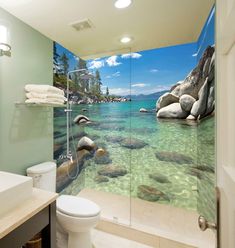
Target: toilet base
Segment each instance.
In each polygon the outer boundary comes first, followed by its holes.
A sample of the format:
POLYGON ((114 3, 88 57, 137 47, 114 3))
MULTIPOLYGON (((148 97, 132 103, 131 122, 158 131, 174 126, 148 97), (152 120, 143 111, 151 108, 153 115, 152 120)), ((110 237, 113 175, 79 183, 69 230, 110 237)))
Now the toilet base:
POLYGON ((68 235, 68 248, 93 248, 94 246, 92 245, 91 238, 91 233, 89 232, 85 232, 73 233, 71 231, 68 235))

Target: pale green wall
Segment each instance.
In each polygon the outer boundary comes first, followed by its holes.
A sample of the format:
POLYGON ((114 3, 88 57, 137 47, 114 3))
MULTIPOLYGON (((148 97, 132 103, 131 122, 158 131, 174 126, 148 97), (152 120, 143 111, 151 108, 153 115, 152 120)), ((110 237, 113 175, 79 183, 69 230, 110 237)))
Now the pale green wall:
POLYGON ((2 21, 9 26, 10 36, 10 44, 12 47, 12 57, 0 57, 0 170, 24 174, 26 168, 34 164, 44 161, 52 160, 53 154, 53 111, 51 108, 27 107, 23 106, 17 107, 13 104, 17 101, 24 101, 25 98, 24 85, 28 83, 39 84, 53 84, 53 42, 35 30, 0 8, 0 22, 2 21))

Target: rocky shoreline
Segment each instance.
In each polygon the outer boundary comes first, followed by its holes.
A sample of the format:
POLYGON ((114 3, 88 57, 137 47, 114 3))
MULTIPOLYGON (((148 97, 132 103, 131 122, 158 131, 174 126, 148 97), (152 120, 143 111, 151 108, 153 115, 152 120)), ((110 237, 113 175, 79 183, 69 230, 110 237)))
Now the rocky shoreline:
POLYGON ((121 102, 127 102, 132 100, 130 98, 122 97, 114 96, 116 97, 105 97, 105 96, 101 99, 97 97, 93 97, 83 96, 83 97, 71 94, 72 95, 68 98, 71 99, 68 101, 72 104, 89 104, 104 103, 121 102))
POLYGON ((180 119, 195 120, 199 120, 213 113, 215 108, 215 53, 215 48, 212 46, 208 46, 198 64, 188 75, 181 83, 178 83, 171 88, 170 92, 166 93, 159 98, 156 104, 156 110, 158 118, 171 118, 180 119))

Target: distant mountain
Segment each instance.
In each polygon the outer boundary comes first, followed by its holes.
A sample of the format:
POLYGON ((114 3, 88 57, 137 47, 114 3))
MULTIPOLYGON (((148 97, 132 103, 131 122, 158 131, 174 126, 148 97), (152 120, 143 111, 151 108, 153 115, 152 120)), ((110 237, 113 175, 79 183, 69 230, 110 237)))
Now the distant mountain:
POLYGON ((135 95, 128 95, 124 97, 126 98, 130 98, 132 100, 148 100, 155 99, 155 100, 159 98, 162 95, 167 92, 169 92, 169 90, 165 90, 165 91, 156 92, 148 95, 143 94, 135 95))

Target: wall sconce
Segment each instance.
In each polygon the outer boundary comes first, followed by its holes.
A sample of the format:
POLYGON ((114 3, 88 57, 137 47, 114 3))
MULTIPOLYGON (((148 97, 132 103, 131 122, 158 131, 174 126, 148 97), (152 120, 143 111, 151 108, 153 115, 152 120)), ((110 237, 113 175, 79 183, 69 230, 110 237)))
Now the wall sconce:
POLYGON ((10 56, 11 56, 11 47, 8 43, 8 30, 6 26, 0 24, 0 56, 5 56, 3 55, 10 56))

